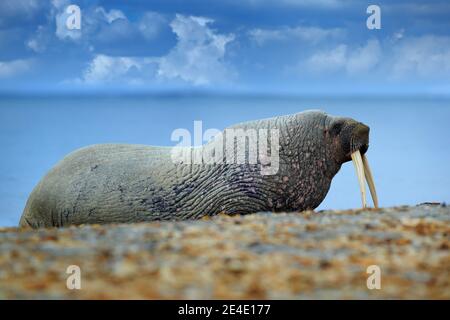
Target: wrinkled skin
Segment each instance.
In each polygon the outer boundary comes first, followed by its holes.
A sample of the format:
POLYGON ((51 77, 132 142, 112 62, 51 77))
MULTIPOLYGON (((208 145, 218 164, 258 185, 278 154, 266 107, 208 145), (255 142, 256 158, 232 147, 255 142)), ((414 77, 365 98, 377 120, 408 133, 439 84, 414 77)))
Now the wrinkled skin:
POLYGON ((238 124, 230 128, 280 129, 279 170, 275 175, 261 175, 259 162, 255 164, 176 164, 171 158, 171 148, 139 145, 111 144, 89 146, 71 153, 58 163, 36 186, 29 198, 20 221, 20 226, 34 228, 99 223, 121 223, 160 220, 196 219, 206 215, 214 215, 219 213, 236 214, 246 214, 260 211, 289 212, 316 208, 325 198, 333 178, 343 163, 350 160, 350 153, 356 149, 367 152, 369 127, 348 118, 334 117, 319 111, 307 111, 296 114, 238 124))

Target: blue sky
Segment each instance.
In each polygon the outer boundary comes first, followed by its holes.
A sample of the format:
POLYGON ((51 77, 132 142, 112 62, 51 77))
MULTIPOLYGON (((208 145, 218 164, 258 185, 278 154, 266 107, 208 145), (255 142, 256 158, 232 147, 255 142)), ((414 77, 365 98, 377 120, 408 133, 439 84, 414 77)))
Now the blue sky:
POLYGON ((450 2, 446 0, 421 1, 291 0, 243 0, 239 1, 177 0, 144 1, 122 0, 101 1, 97 0, 1 0, 0 8, 0 92, 61 92, 101 90, 107 91, 128 90, 150 91, 167 90, 209 90, 310 93, 450 93, 450 2), (81 30, 68 30, 64 24, 67 15, 64 10, 72 3, 81 7, 82 20, 81 30), (368 30, 366 26, 366 9, 371 3, 381 7, 381 30, 368 30))

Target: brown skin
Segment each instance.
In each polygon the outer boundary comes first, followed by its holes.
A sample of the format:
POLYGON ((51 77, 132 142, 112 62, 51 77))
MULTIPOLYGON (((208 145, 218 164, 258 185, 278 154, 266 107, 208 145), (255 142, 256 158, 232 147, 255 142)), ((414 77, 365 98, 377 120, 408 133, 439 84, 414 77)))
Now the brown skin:
POLYGON ((73 152, 56 165, 38 184, 30 196, 20 221, 20 226, 37 228, 42 227, 76 225, 90 223, 122 223, 142 221, 196 219, 206 215, 214 215, 219 213, 244 214, 262 211, 289 212, 316 208, 324 199, 329 189, 332 179, 343 163, 351 160, 350 154, 356 150, 367 152, 369 140, 369 128, 360 122, 347 118, 333 117, 318 111, 309 111, 296 114, 243 123, 230 127, 246 129, 278 129, 280 134, 279 169, 275 175, 261 175, 261 164, 179 164, 172 161, 169 148, 148 146, 111 144, 90 146, 73 152))

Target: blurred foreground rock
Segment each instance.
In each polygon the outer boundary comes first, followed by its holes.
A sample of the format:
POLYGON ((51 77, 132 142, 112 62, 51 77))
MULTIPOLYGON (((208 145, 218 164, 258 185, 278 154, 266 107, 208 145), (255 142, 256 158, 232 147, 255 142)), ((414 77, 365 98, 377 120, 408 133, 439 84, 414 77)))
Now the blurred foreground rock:
POLYGON ((373 210, 309 212, 290 214, 262 213, 244 216, 219 216, 207 220, 176 222, 163 222, 123 225, 85 226, 60 229, 22 230, 11 228, 0 230, 0 299, 20 298, 24 299, 45 298, 132 299, 201 298, 205 299, 224 298, 285 298, 289 299, 310 298, 420 298, 450 299, 450 208, 437 205, 373 210), (66 286, 66 270, 69 265, 78 265, 81 269, 81 290, 69 290, 66 286), (366 285, 367 277, 366 268, 371 265, 378 265, 381 269, 381 290, 369 290, 366 285))

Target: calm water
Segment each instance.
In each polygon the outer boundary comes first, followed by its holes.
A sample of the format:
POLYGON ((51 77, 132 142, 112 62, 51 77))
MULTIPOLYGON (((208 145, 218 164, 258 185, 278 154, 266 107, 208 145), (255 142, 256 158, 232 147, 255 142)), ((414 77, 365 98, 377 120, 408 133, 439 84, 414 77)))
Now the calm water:
MULTIPOLYGON (((172 131, 177 128, 185 128, 193 132, 193 120, 203 120, 203 129, 212 128, 222 129, 233 123, 278 115, 293 113, 309 109, 321 109, 331 114, 350 116, 371 126, 371 143, 368 155, 376 181, 381 205, 387 206, 418 203, 428 201, 450 201, 450 192, 448 184, 450 180, 450 154, 449 147, 450 125, 450 99, 425 97, 403 98, 378 97, 332 98, 240 97, 221 97, 205 96, 201 97, 165 96, 161 97, 111 97, 107 98, 89 97, 77 98, 73 97, 29 98, 0 97, 0 226, 12 226, 17 225, 28 195, 39 180, 58 160, 73 150, 90 144, 113 142, 158 145, 175 145, 170 139, 172 131)), ((347 162, 334 179, 331 189, 319 209, 339 209, 360 207, 360 198, 356 176, 352 164, 347 162)))

